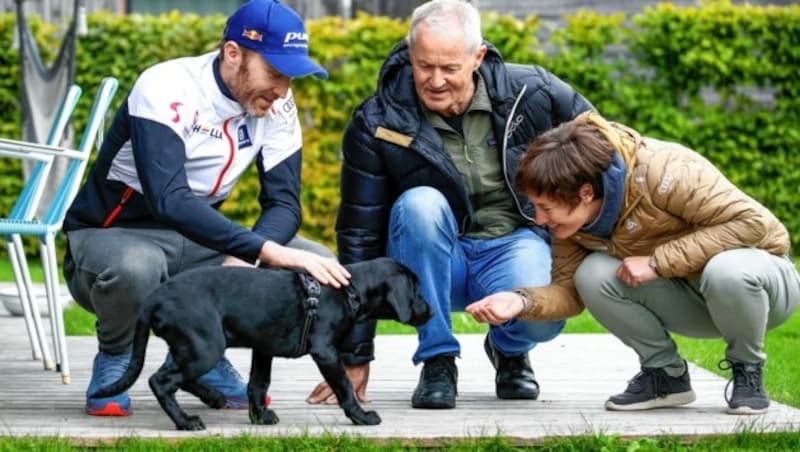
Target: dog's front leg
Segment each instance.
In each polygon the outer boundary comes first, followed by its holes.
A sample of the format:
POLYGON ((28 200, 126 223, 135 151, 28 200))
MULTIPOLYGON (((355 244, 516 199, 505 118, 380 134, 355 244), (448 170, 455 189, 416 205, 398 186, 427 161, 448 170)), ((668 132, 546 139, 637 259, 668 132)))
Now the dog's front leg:
POLYGON ((375 425, 380 424, 381 419, 375 411, 365 411, 358 403, 355 397, 352 385, 350 382, 343 365, 339 358, 337 349, 331 347, 327 347, 320 352, 311 351, 311 355, 318 367, 323 377, 337 396, 339 405, 344 411, 346 415, 355 425, 375 425))
POLYGON ((279 423, 279 418, 275 412, 267 407, 265 401, 271 378, 271 372, 272 356, 264 355, 253 349, 252 356, 250 378, 248 384, 249 412, 249 417, 252 424, 265 425, 273 425, 279 423))

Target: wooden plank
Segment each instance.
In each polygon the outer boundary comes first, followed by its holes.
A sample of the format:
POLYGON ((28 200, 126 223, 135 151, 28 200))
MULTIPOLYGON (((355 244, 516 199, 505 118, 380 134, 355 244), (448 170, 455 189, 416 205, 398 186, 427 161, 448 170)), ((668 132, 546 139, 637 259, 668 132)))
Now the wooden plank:
MULTIPOLYGON (((187 412, 200 415, 209 429, 204 432, 177 432, 150 392, 145 379, 160 366, 167 349, 158 337, 150 341, 144 373, 130 391, 134 414, 127 418, 97 418, 83 414, 84 395, 97 345, 94 337, 70 337, 68 341, 73 372, 71 385, 61 385, 58 373, 44 371, 40 362, 31 360, 23 319, 0 315, 0 435, 60 436, 87 439, 104 439, 133 436, 150 437, 236 436, 242 434, 265 436, 340 433, 375 438, 413 438, 430 439, 504 435, 524 441, 546 437, 602 433, 634 436, 667 434, 698 435, 738 432, 742 430, 767 431, 800 431, 800 410, 774 402, 768 414, 756 416, 733 416, 725 414, 723 394, 726 380, 695 366, 690 368, 698 401, 686 407, 631 413, 608 412, 602 406, 609 394, 620 392, 638 369, 634 354, 609 334, 565 334, 533 350, 531 358, 543 391, 538 401, 499 401, 494 395, 494 372, 483 352, 481 335, 461 335, 462 357, 459 361, 459 396, 455 410, 417 410, 410 407, 410 397, 420 373, 409 361, 417 342, 415 336, 379 336, 376 341, 377 359, 373 364, 367 408, 376 410, 384 420, 379 426, 363 427, 353 426, 337 406, 309 406, 303 401, 321 377, 310 358, 276 359, 273 365, 272 405, 282 420, 277 426, 251 426, 245 411, 211 410, 188 394, 178 395, 187 412)), ((249 350, 228 350, 229 359, 246 375, 249 367, 249 350)))

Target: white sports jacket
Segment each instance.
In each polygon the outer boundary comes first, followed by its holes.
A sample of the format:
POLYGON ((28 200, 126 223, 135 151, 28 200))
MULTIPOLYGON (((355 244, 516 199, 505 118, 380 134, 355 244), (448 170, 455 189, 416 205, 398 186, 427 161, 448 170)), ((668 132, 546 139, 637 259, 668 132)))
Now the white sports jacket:
POLYGON ((301 214, 299 200, 302 137, 296 107, 291 92, 283 99, 277 100, 265 118, 251 117, 232 97, 220 76, 216 51, 202 56, 171 60, 153 66, 142 73, 117 113, 88 177, 68 212, 64 226, 65 231, 91 227, 170 228, 207 247, 251 261, 256 259, 265 240, 287 243, 299 229, 301 214), (255 160, 261 183, 259 197, 262 213, 251 231, 225 218, 217 209, 230 193, 237 180, 255 160))

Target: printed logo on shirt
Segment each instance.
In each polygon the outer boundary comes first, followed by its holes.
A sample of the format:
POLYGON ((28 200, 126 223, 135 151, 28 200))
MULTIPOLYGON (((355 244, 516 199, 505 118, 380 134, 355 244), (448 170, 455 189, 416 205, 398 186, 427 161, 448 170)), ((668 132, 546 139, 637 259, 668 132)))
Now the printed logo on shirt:
POLYGON ((209 136, 216 139, 223 140, 223 134, 221 130, 206 124, 202 124, 198 122, 195 122, 192 127, 192 132, 196 134, 201 134, 209 136))
POLYGON ((168 105, 170 109, 175 112, 175 116, 170 120, 174 123, 179 123, 180 121, 180 113, 179 109, 183 104, 180 102, 172 102, 168 105))
POLYGON ((288 124, 294 124, 297 117, 297 113, 296 104, 293 96, 290 95, 280 101, 276 101, 271 108, 271 113, 273 117, 281 118, 288 124))
POLYGON ((519 115, 513 119, 509 125, 509 126, 506 133, 506 139, 510 139, 513 134, 522 122, 523 122, 524 118, 522 115, 519 115))
POLYGON ((252 144, 246 125, 247 124, 242 124, 238 129, 237 135, 238 139, 238 149, 242 149, 253 145, 252 144))
POLYGON ((292 114, 296 107, 296 105, 295 101, 293 97, 288 97, 281 107, 284 113, 288 114, 292 114))
POLYGON ((666 173, 662 178, 659 184, 658 189, 658 194, 664 194, 669 193, 672 189, 674 185, 674 179, 672 175, 666 173))

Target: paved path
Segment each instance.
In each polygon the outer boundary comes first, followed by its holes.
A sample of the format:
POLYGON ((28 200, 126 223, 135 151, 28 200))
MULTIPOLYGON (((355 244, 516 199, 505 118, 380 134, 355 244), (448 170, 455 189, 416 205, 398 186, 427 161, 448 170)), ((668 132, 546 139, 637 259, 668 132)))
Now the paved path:
MULTIPOLYGON (((310 358, 275 359, 270 393, 281 422, 275 426, 251 426, 244 411, 211 410, 187 394, 178 396, 188 413, 201 415, 209 429, 205 432, 177 432, 148 389, 145 377, 157 369, 165 353, 165 344, 158 338, 151 339, 143 375, 131 390, 134 412, 130 418, 96 418, 83 415, 82 406, 96 344, 94 337, 70 337, 68 343, 72 366, 72 384, 62 386, 58 373, 44 371, 40 362, 31 360, 22 318, 0 315, 0 435, 64 436, 85 439, 129 437, 162 437, 259 435, 346 434, 377 438, 420 438, 429 439, 505 435, 522 441, 552 436, 563 436, 599 433, 633 436, 669 434, 698 435, 743 431, 800 431, 800 410, 776 403, 766 415, 740 417, 725 414, 723 395, 726 380, 695 366, 690 369, 698 400, 690 406, 637 413, 618 413, 605 411, 602 404, 609 394, 621 391, 637 369, 634 354, 608 334, 565 334, 533 351, 532 359, 543 392, 539 401, 499 401, 494 395, 494 373, 482 349, 482 335, 458 336, 464 350, 459 361, 459 396, 455 410, 412 410, 409 397, 415 386, 420 370, 412 366, 409 358, 416 344, 413 336, 378 336, 377 359, 372 368, 369 409, 377 410, 384 422, 376 427, 353 427, 338 407, 306 405, 304 398, 320 378, 310 358)), ((236 366, 246 374, 249 364, 249 350, 237 349, 227 353, 236 366)))

